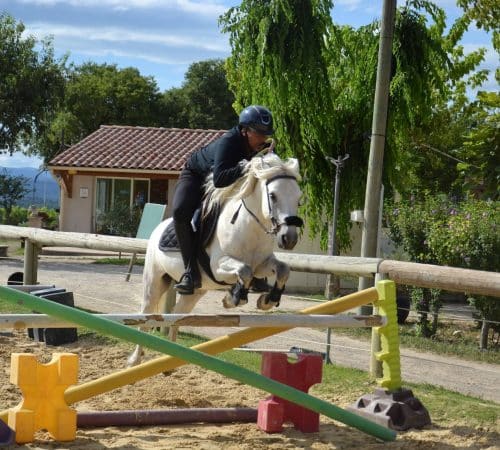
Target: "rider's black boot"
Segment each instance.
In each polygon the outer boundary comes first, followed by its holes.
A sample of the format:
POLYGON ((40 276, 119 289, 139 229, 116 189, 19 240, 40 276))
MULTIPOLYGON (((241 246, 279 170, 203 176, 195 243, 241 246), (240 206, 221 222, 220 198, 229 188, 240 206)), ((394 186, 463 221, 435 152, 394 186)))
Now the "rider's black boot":
POLYGON ((190 271, 186 271, 182 276, 179 282, 180 283, 174 284, 174 288, 179 294, 184 295, 192 295, 194 292, 194 284, 192 275, 190 271))
POLYGON ((192 295, 194 292, 194 290, 201 287, 201 277, 197 263, 190 263, 186 272, 182 275, 181 279, 178 283, 174 285, 174 289, 179 293, 183 295, 192 295))
POLYGON ((190 295, 194 293, 194 289, 200 287, 200 278, 199 270, 195 261, 196 240, 190 223, 174 222, 175 230, 185 269, 186 269, 178 283, 174 285, 174 289, 181 294, 186 295, 190 295))

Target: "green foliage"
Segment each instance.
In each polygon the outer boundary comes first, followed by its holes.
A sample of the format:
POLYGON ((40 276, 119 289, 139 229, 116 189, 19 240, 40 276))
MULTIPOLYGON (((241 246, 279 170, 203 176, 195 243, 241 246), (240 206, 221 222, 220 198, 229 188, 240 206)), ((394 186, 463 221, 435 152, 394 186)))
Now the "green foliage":
POLYGON ((142 213, 141 209, 136 207, 130 208, 129 205, 122 202, 118 202, 107 212, 99 215, 97 219, 98 225, 98 233, 120 236, 135 237, 140 221, 142 213))
POLYGON ((247 0, 241 2, 239 7, 231 8, 221 19, 223 30, 229 34, 232 54, 227 63, 228 82, 236 97, 235 105, 238 110, 251 103, 264 104, 273 111, 276 121, 276 133, 279 144, 277 151, 283 156, 292 155, 299 158, 306 183, 303 187, 309 201, 304 204, 308 216, 316 217, 316 221, 311 224, 314 231, 324 231, 319 219, 325 209, 332 211, 331 191, 332 170, 324 155, 331 155, 340 141, 333 128, 340 125, 334 119, 333 97, 330 84, 327 61, 325 60, 326 42, 325 38, 330 32, 331 23, 330 10, 333 2, 322 0, 306 2, 286 1, 266 1, 247 0))
POLYGON ((74 144, 103 125, 155 126, 159 124, 160 106, 160 94, 154 78, 142 76, 137 69, 131 67, 120 69, 115 65, 89 63, 73 68, 66 83, 64 99, 59 109, 54 110, 47 124, 47 131, 36 143, 40 153, 47 161, 63 148, 63 139, 65 144, 74 144))
POLYGON ((185 91, 181 88, 173 88, 164 92, 162 96, 162 119, 161 123, 163 127, 189 128, 189 107, 185 91))
POLYGON ((24 225, 27 223, 29 213, 27 209, 22 207, 17 206, 13 206, 8 221, 6 219, 6 213, 4 208, 0 208, 0 216, 2 219, 1 223, 17 226, 24 225))
POLYGON ((196 62, 190 65, 185 75, 185 79, 181 88, 175 88, 165 91, 162 100, 162 125, 168 127, 215 129, 229 129, 237 123, 237 116, 232 106, 234 97, 228 86, 223 59, 212 59, 207 61, 196 62))
POLYGON ((54 230, 58 229, 59 223, 59 214, 55 209, 44 207, 43 207, 39 209, 39 212, 43 214, 44 218, 43 223, 43 227, 47 229, 54 230))
POLYGON ((471 21, 475 21, 478 28, 493 32, 492 42, 494 47, 497 51, 500 50, 500 33, 499 29, 500 17, 500 11, 497 0, 457 0, 458 5, 463 8, 466 18, 471 21))
POLYGON ((429 245, 440 264, 490 271, 498 271, 500 267, 500 235, 498 227, 500 220, 500 203, 496 202, 470 200, 459 203, 454 208, 451 204, 448 216, 442 217, 440 221, 433 221, 427 237, 429 245))
POLYGON ((52 42, 48 39, 38 41, 32 36, 24 34, 25 26, 6 13, 0 13, 0 151, 7 150, 11 153, 20 149, 20 141, 26 141, 44 131, 46 118, 57 105, 63 94, 66 58, 57 61, 54 57, 52 42))
POLYGON ((459 175, 456 183, 464 189, 473 192, 478 196, 495 200, 499 200, 500 166, 500 92, 479 92, 477 101, 471 107, 471 125, 464 135, 464 139, 458 153, 463 162, 457 164, 459 175))
POLYGON ((187 112, 190 128, 214 129, 228 129, 237 124, 237 116, 232 106, 234 99, 233 95, 229 89, 224 66, 224 60, 210 60, 193 63, 188 68, 182 88, 185 93, 189 107, 187 112))
POLYGON ((18 201, 22 199, 29 191, 26 187, 28 180, 26 177, 9 175, 5 169, 0 174, 0 204, 4 210, 4 223, 9 224, 14 224, 13 222, 14 218, 12 217, 13 209, 18 201))
MULTIPOLYGON (((333 213, 333 183, 335 168, 325 157, 335 157, 349 153, 350 157, 342 172, 337 240, 344 250, 349 244, 350 210, 362 208, 364 195, 375 84, 379 37, 379 23, 374 23, 358 29, 333 25, 330 14, 332 2, 324 0, 298 2, 291 0, 270 0, 265 2, 246 0, 220 18, 224 31, 229 33, 232 54, 227 63, 228 81, 236 96, 235 105, 239 108, 250 103, 262 103, 272 110, 276 118, 278 152, 283 155, 292 155, 299 158, 304 177, 303 189, 308 199, 303 208, 314 235, 319 232, 325 245, 329 219, 333 213)), ((409 1, 397 12, 393 48, 393 71, 390 89, 390 108, 386 146, 384 182, 387 192, 397 189, 403 190, 410 176, 414 186, 418 181, 418 174, 411 170, 415 167, 412 136, 431 127, 436 104, 448 104, 458 81, 472 70, 485 54, 480 52, 465 56, 455 44, 466 28, 464 22, 457 22, 447 36, 444 10, 427 1, 409 1)), ((429 161, 421 160, 422 167, 429 168, 429 161)))
POLYGON ((441 290, 435 289, 412 287, 409 290, 411 300, 418 315, 418 321, 416 325, 416 332, 417 336, 428 337, 434 336, 436 334, 438 326, 438 314, 442 304, 440 297, 441 290), (433 317, 432 321, 429 320, 429 313, 431 313, 433 317))
MULTIPOLYGON (((453 202, 443 197, 424 196, 422 200, 400 201, 389 207, 387 219, 391 239, 405 250, 413 261, 497 272, 500 268, 500 234, 498 228, 500 221, 500 206, 498 202, 476 200, 472 199, 460 202, 453 202)), ((471 301, 483 318, 492 321, 500 321, 500 304, 496 299, 478 296, 471 301)), ((433 330, 428 325, 426 312, 432 311, 432 303, 424 289, 418 300, 424 315, 422 315, 422 332, 426 333, 433 330)))

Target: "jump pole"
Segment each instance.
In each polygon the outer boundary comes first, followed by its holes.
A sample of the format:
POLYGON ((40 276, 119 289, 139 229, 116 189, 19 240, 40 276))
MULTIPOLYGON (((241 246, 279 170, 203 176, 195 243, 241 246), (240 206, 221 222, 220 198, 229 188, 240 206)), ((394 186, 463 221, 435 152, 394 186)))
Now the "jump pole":
MULTIPOLYGON (((314 315, 292 314, 159 314, 94 314, 95 316, 105 318, 129 326, 149 326, 153 327, 164 326, 227 327, 256 327, 260 328, 277 327, 337 328, 342 327, 378 327, 383 326, 387 323, 385 317, 377 315, 314 315)), ((0 314, 0 329, 50 328, 66 328, 75 327, 75 324, 42 314, 0 314)))
POLYGON ((0 293, 5 300, 18 305, 82 325, 104 334, 135 343, 157 351, 162 352, 212 371, 216 372, 245 384, 258 388, 353 427, 378 438, 388 441, 394 440, 396 436, 395 432, 327 402, 296 389, 251 371, 190 348, 186 348, 178 344, 107 319, 96 317, 86 312, 25 293, 20 292, 4 287, 0 287, 0 293))
MULTIPOLYGON (((133 367, 127 368, 91 381, 86 382, 76 386, 69 387, 65 392, 65 400, 68 405, 93 397, 158 374, 166 371, 170 371, 185 364, 185 361, 168 356, 163 356, 143 363, 133 367)), ((250 328, 226 335, 194 346, 191 348, 213 355, 274 335, 292 328, 283 328, 271 327, 266 329, 256 328, 250 328)), ((299 314, 337 314, 378 300, 378 290, 373 287, 346 296, 304 309, 299 314)), ((0 419, 6 420, 7 411, 0 411, 0 419)))
POLYGON ((156 410, 131 410, 88 412, 78 412, 77 417, 77 428, 120 426, 146 426, 195 423, 220 423, 251 422, 256 423, 258 414, 257 409, 253 408, 187 408, 156 410))

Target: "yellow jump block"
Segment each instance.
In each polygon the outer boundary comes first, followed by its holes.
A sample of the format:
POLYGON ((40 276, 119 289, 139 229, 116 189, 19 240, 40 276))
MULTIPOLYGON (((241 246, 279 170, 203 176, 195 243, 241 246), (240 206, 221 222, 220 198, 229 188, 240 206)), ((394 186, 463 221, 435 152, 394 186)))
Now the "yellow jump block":
POLYGON ((13 353, 11 359, 11 370, 10 381, 22 390, 23 399, 20 404, 8 411, 8 424, 16 433, 16 443, 23 443, 32 442, 36 431, 47 430, 56 441, 70 441, 76 438, 76 410, 69 408, 64 399, 64 393, 67 387, 77 383, 78 371, 78 356, 70 353, 54 353, 51 361, 46 364, 42 364, 37 361, 35 355, 22 353, 13 353))

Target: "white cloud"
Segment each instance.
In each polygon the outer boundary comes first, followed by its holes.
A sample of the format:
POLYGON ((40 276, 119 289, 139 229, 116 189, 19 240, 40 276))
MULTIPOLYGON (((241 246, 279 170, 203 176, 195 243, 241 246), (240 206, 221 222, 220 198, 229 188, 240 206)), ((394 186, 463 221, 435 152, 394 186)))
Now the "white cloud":
POLYGON ((117 44, 125 44, 128 42, 148 44, 155 44, 172 47, 183 48, 195 48, 203 50, 223 53, 227 53, 229 49, 227 43, 221 38, 207 39, 203 40, 184 33, 175 35, 164 33, 154 33, 150 31, 133 31, 127 28, 113 27, 102 28, 79 26, 59 26, 48 23, 32 23, 29 27, 28 33, 34 35, 38 40, 49 34, 59 39, 76 38, 82 41, 102 41, 117 44))
POLYGON ((353 11, 359 9, 362 5, 365 10, 364 0, 337 0, 334 5, 335 6, 343 7, 345 10, 349 11, 353 11))
POLYGON ((140 9, 152 9, 163 10, 168 9, 181 11, 186 13, 217 17, 223 13, 228 8, 219 2, 214 1, 172 0, 20 0, 20 3, 39 6, 52 6, 65 5, 80 8, 107 8, 119 11, 121 10, 140 9))
POLYGON ((1 153, 0 156, 0 167, 28 167, 39 168, 43 161, 41 158, 35 157, 28 157, 19 152, 15 152, 11 157, 9 154, 1 153))

